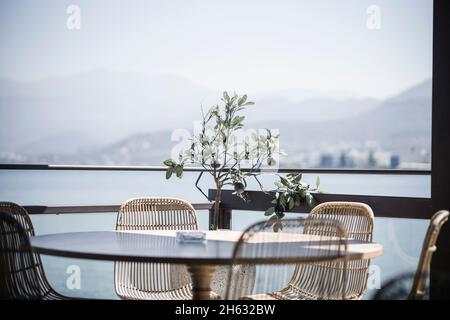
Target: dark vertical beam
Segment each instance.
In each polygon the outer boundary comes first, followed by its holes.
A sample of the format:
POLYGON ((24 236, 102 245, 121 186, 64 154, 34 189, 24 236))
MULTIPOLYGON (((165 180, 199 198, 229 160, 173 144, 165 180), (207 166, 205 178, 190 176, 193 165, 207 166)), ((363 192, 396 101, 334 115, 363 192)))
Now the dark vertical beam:
MULTIPOLYGON (((450 203, 450 94, 450 1, 446 0, 434 0, 434 16, 433 23, 434 27, 433 44, 433 95, 432 118, 432 176, 431 183, 432 207, 435 212, 441 209, 450 209, 450 203)), ((440 277, 444 274, 449 274, 450 270, 450 223, 447 223, 442 229, 437 245, 437 250, 432 259, 431 265, 430 286, 430 295, 431 299, 450 299, 449 290, 441 290, 440 277)))
MULTIPOLYGON (((232 208, 227 208, 223 206, 221 201, 221 206, 219 212, 217 225, 219 229, 231 229, 232 223, 232 208)), ((209 227, 211 230, 214 223, 214 218, 215 220, 214 213, 214 206, 213 204, 210 210, 209 208, 209 227)), ((216 190, 209 189, 208 192, 208 198, 213 200, 210 201, 215 201, 215 196, 216 190)))
MULTIPOLYGON (((228 208, 220 208, 220 212, 218 218, 218 224, 217 222, 218 229, 231 229, 232 223, 232 209, 228 208)), ((212 207, 209 211, 209 229, 211 229, 214 224, 214 218, 215 220, 214 213, 214 207, 212 207)))

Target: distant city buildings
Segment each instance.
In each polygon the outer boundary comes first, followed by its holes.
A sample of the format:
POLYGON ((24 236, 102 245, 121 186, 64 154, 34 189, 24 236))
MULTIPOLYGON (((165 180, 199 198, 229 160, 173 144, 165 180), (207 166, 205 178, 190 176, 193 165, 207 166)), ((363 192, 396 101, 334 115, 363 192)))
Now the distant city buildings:
MULTIPOLYGON (((429 170, 431 161, 430 151, 426 149, 410 148, 406 153, 405 148, 393 151, 387 150, 375 143, 367 143, 356 145, 348 144, 338 145, 323 145, 311 150, 288 150, 288 155, 281 158, 280 167, 287 168, 326 168, 369 169, 404 169, 429 170)), ((67 164, 112 165, 160 165, 170 152, 148 142, 148 136, 139 136, 128 140, 123 143, 104 148, 99 152, 79 151, 68 154, 47 153, 36 155, 12 152, 0 152, 0 163, 34 163, 67 164)))
POLYGON ((385 150, 378 146, 371 144, 367 144, 359 147, 337 146, 323 148, 318 151, 305 152, 300 155, 293 156, 290 154, 285 160, 284 167, 322 168, 340 168, 389 169, 429 169, 431 160, 429 152, 423 151, 408 156, 405 162, 399 153, 385 150))

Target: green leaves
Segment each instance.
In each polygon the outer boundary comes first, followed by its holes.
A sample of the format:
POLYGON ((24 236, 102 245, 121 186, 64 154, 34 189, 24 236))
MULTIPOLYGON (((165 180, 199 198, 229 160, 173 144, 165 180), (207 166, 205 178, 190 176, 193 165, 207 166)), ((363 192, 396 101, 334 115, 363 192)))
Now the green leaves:
POLYGON ((275 223, 274 221, 281 221, 287 211, 289 211, 298 206, 303 202, 306 202, 310 207, 314 207, 316 204, 315 198, 311 193, 311 191, 316 191, 317 187, 320 183, 320 180, 317 176, 316 183, 316 188, 311 188, 310 185, 301 181, 302 175, 301 173, 289 173, 284 177, 280 176, 278 181, 273 182, 277 188, 274 192, 274 198, 271 202, 274 206, 267 209, 264 214, 271 217, 269 220, 271 225, 272 225, 275 232, 282 230, 282 224, 275 223), (270 220, 273 218, 278 220, 270 220))
POLYGON ((223 99, 227 102, 231 101, 230 100, 230 99, 229 95, 227 91, 224 91, 223 94, 223 99))
POLYGON ((166 179, 170 179, 172 176, 174 172, 178 178, 181 178, 183 175, 183 163, 178 164, 171 159, 168 159, 164 161, 164 165, 168 166, 166 173, 166 179))
MULTIPOLYGON (((212 105, 207 112, 202 114, 201 130, 191 140, 189 147, 185 150, 181 150, 176 160, 168 159, 163 163, 169 168, 166 176, 168 179, 175 173, 177 177, 181 178, 183 174, 182 166, 187 162, 194 165, 198 165, 217 174, 227 166, 238 166, 242 160, 249 160, 252 155, 253 150, 248 150, 247 146, 244 152, 238 152, 231 154, 239 144, 245 144, 245 141, 237 141, 238 134, 234 133, 244 127, 245 116, 241 115, 239 112, 245 109, 245 106, 255 104, 248 100, 248 96, 245 94, 241 96, 236 93, 231 94, 227 91, 223 91, 221 99, 224 105, 212 105), (229 160, 234 159, 234 164, 224 160, 229 160)), ((274 158, 271 149, 266 152, 270 153, 268 159, 273 163, 274 158)))
POLYGON ((305 195, 307 203, 310 207, 310 208, 314 208, 316 205, 316 201, 312 194, 308 193, 305 195))
POLYGON ((289 180, 283 177, 280 177, 281 184, 284 186, 289 187, 290 187, 290 182, 288 181, 289 180))
POLYGON ((243 194, 241 193, 245 192, 245 187, 243 183, 237 182, 235 183, 234 184, 234 188, 236 193, 239 194, 243 194))
POLYGON ((223 177, 222 183, 232 184, 234 188, 234 190, 233 194, 234 194, 239 197, 245 201, 249 201, 248 194, 245 189, 247 186, 246 178, 248 177, 248 174, 241 171, 242 170, 236 169, 230 169, 224 179, 223 177))
POLYGON ((175 171, 176 175, 178 178, 182 178, 183 174, 183 166, 181 165, 176 165, 175 167, 175 171))
POLYGON ((265 216, 269 216, 273 215, 273 214, 275 211, 275 207, 271 207, 267 209, 264 214, 265 216))
POLYGON ((163 162, 166 166, 172 166, 174 162, 170 159, 168 159, 163 162))
POLYGON ((283 188, 286 186, 279 181, 275 181, 274 184, 276 186, 279 188, 283 188))
POLYGON ((245 93, 238 101, 238 105, 240 106, 244 103, 245 103, 247 99, 247 95, 245 93))
POLYGON ((293 197, 289 197, 288 204, 288 208, 289 210, 293 209, 293 208, 295 204, 294 198, 293 197))
POLYGON ((166 172, 166 179, 170 179, 173 173, 173 168, 171 167, 169 167, 166 172))
POLYGON ((243 106, 252 105, 255 103, 251 101, 247 101, 247 95, 243 95, 240 99, 239 97, 238 103, 237 101, 238 106, 242 107, 243 106))
POLYGON ((170 179, 174 171, 174 166, 175 164, 173 160, 172 159, 168 159, 163 162, 164 164, 164 165, 168 166, 166 173, 166 179, 170 179))
POLYGON ((242 128, 243 126, 243 122, 245 118, 245 116, 235 116, 231 121, 231 128, 235 129, 238 128, 242 128))
POLYGON ((285 176, 290 180, 294 181, 295 183, 299 183, 301 181, 302 175, 301 173, 290 173, 285 176))

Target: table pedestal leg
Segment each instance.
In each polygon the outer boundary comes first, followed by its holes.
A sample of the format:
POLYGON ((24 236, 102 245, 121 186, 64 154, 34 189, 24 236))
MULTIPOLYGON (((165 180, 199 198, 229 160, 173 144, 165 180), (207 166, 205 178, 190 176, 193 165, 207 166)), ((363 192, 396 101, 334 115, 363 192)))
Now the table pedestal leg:
POLYGON ((216 268, 216 265, 191 265, 187 267, 192 279, 193 300, 209 300, 211 291, 210 285, 212 276, 216 268))

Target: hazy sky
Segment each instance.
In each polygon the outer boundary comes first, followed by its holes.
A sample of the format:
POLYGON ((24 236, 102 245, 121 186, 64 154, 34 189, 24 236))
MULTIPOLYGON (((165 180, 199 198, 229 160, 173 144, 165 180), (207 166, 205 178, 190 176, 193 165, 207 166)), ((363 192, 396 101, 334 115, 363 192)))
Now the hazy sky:
POLYGON ((431 76, 432 52, 432 0, 283 0, 231 0, 223 1, 201 0, 162 0, 158 1, 84 0, 59 1, 49 0, 0 0, 0 76, 17 80, 34 80, 56 75, 72 75, 98 68, 126 71, 134 71, 145 74, 172 74, 182 76, 213 90, 228 88, 250 92, 273 91, 292 88, 305 88, 321 91, 345 92, 382 98, 394 94, 431 76), (79 5, 81 12, 81 30, 68 30, 66 7, 71 4, 79 5), (381 11, 381 30, 367 29, 367 8, 371 5, 378 5, 381 11))

